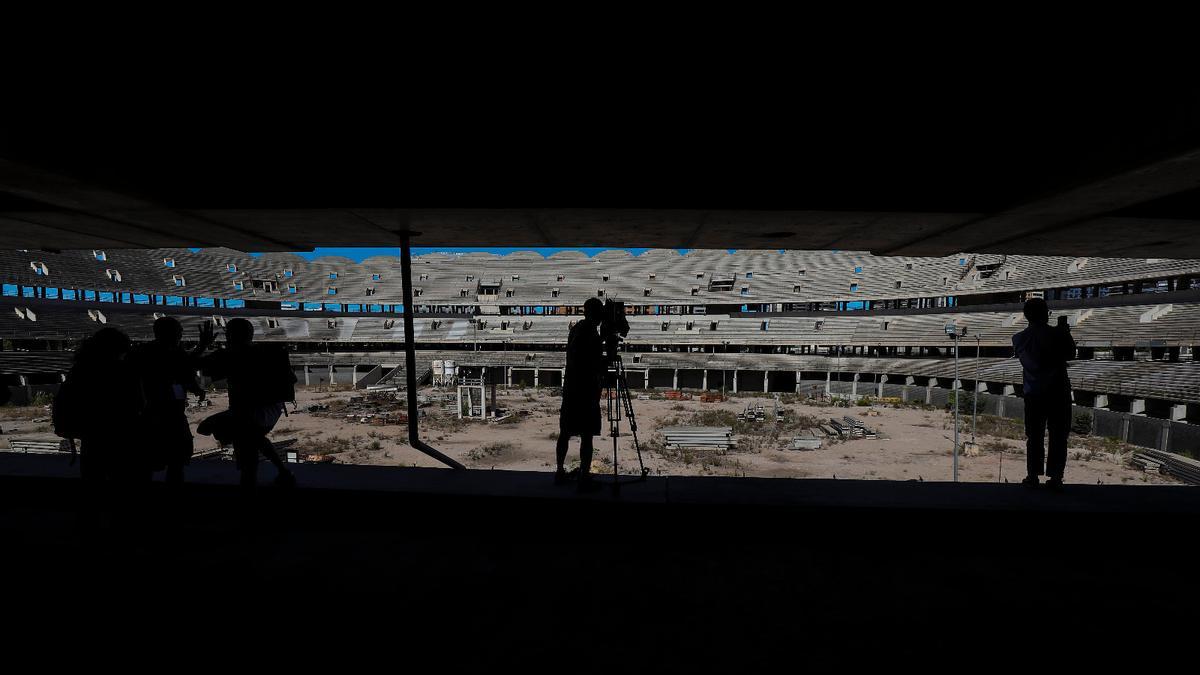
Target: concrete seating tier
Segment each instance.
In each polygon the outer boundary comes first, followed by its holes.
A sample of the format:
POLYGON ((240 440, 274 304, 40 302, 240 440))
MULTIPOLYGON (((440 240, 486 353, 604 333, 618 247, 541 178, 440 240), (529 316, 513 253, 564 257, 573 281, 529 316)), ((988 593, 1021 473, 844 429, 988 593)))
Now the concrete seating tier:
MULTIPOLYGON (((695 251, 682 255, 672 250, 654 250, 635 257, 624 251, 606 251, 590 258, 576 252, 558 253, 546 260, 534 252, 501 256, 486 253, 425 255, 414 258, 413 281, 419 304, 447 305, 477 303, 481 281, 495 285, 495 301, 507 305, 577 305, 600 294, 638 304, 799 303, 994 293, 1076 285, 1109 285, 1134 280, 1200 273, 1200 260, 1094 258, 1085 260, 1056 257, 975 255, 965 253, 938 258, 890 257, 850 251, 695 251), (732 288, 710 290, 711 280, 732 279, 732 288)), ((282 301, 396 304, 402 300, 398 259, 379 255, 357 263, 346 258, 324 257, 309 261, 293 254, 250 255, 226 249, 177 249, 115 250, 104 251, 104 261, 92 251, 0 251, 0 277, 6 283, 174 295, 282 301), (49 273, 39 276, 30 263, 44 263, 49 273), (108 279, 108 269, 120 271, 121 281, 108 279)))

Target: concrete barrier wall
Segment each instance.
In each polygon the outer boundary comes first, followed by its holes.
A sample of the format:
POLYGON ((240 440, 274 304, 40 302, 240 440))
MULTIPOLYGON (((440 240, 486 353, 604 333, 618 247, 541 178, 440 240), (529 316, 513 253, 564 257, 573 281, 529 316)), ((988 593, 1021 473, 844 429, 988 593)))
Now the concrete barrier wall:
POLYGON ((1178 423, 1171 423, 1168 441, 1168 451, 1188 455, 1200 458, 1200 426, 1178 423))
POLYGON ((1006 417, 1023 419, 1025 415, 1024 406, 1024 399, 1013 396, 1011 397, 1003 397, 1006 417))
POLYGON ((1094 421, 1093 425, 1094 433, 1099 436, 1114 438, 1123 438, 1124 430, 1124 419, 1127 415, 1120 413, 1104 410, 1092 410, 1094 421))
POLYGON ((1129 433, 1127 441, 1132 444, 1152 448, 1159 448, 1163 426, 1171 424, 1166 421, 1130 415, 1128 419, 1129 423, 1129 433))
POLYGON ((800 393, 806 395, 823 394, 825 390, 825 379, 802 379, 800 384, 801 386, 800 393))
POLYGON ((998 416, 1006 416, 1007 410, 1007 402, 1003 396, 986 394, 978 394, 979 408, 983 414, 998 416))

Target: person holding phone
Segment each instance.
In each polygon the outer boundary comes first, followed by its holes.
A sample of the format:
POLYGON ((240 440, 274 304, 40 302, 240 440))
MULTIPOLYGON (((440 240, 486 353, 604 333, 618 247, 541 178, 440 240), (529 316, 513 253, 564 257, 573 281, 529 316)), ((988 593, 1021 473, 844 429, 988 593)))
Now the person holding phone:
POLYGON ((1023 312, 1030 325, 1012 337, 1015 353, 1023 366, 1023 391, 1025 407, 1025 426, 1027 437, 1027 476, 1021 483, 1027 487, 1038 487, 1040 475, 1048 475, 1047 486, 1056 492, 1062 489, 1071 419, 1071 390, 1066 363, 1075 355, 1075 344, 1065 315, 1058 316, 1056 327, 1049 326, 1049 309, 1044 299, 1036 298, 1026 301, 1023 312), (1044 440, 1048 428, 1049 434, 1049 452, 1047 456, 1044 440))

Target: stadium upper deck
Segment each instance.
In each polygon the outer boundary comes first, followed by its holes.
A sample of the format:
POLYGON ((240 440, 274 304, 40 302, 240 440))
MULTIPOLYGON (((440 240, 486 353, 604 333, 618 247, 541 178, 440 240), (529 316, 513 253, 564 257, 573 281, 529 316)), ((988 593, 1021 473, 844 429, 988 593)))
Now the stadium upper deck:
MULTIPOLYGON (((987 302, 1018 302, 1029 292, 1048 292, 1047 297, 1093 297, 1134 292, 1186 290, 1200 286, 1200 260, 1015 256, 962 254, 938 258, 874 256, 860 251, 693 251, 686 254, 660 249, 635 256, 621 250, 607 251, 590 258, 579 252, 559 252, 546 259, 532 251, 500 256, 488 253, 434 254, 414 257, 414 304, 418 311, 441 310, 493 313, 559 312, 555 308, 576 307, 589 297, 615 298, 650 314, 657 306, 709 307, 711 311, 774 311, 879 307, 940 307, 987 302)), ((0 250, 0 276, 5 284, 5 294, 74 299, 77 293, 105 294, 101 299, 140 304, 187 304, 245 306, 352 311, 394 311, 402 296, 399 260, 377 256, 358 263, 345 258, 325 257, 309 261, 296 255, 275 253, 253 256, 224 248, 193 252, 185 249, 60 251, 0 250)))

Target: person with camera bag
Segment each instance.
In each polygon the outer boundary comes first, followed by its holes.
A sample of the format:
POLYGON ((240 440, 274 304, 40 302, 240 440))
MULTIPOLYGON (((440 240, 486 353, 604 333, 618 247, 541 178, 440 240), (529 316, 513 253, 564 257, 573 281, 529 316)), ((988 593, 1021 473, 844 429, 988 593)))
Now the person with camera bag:
POLYGON ((1043 471, 1048 476, 1047 487, 1057 492, 1062 489, 1071 419, 1071 391, 1066 362, 1074 357, 1075 345, 1065 316, 1058 316, 1057 327, 1050 328, 1048 306, 1044 299, 1034 298, 1026 301, 1023 312, 1030 325, 1012 337, 1015 353, 1023 366, 1023 388, 1027 442, 1027 476, 1021 483, 1027 487, 1036 488, 1043 471), (1048 427, 1049 432, 1048 457, 1043 441, 1048 427))
POLYGON ((604 306, 597 298, 591 298, 584 303, 584 319, 576 323, 569 332, 566 356, 566 368, 562 391, 562 403, 560 411, 560 431, 556 449, 557 468, 555 475, 555 484, 568 482, 564 466, 570 438, 576 436, 580 437, 580 462, 578 491, 591 492, 599 488, 590 474, 593 451, 593 437, 601 433, 601 410, 599 401, 606 369, 603 354, 603 343, 598 330, 603 318, 604 306))
MULTIPOLYGON (((285 350, 273 345, 252 344, 254 327, 247 319, 238 318, 228 321, 225 331, 227 347, 199 359, 200 370, 207 376, 228 381, 229 409, 206 418, 197 428, 197 433, 214 436, 221 443, 232 443, 237 466, 241 473, 241 486, 252 489, 257 483, 257 469, 261 452, 277 469, 276 486, 294 487, 296 478, 283 462, 267 436, 285 411, 284 404, 295 400, 295 379, 285 350)), ((200 345, 206 348, 214 342, 213 324, 206 322, 200 329, 200 345)))

